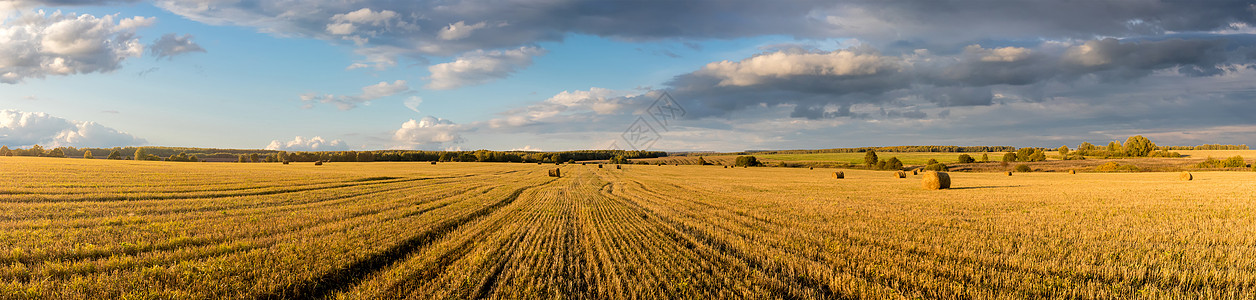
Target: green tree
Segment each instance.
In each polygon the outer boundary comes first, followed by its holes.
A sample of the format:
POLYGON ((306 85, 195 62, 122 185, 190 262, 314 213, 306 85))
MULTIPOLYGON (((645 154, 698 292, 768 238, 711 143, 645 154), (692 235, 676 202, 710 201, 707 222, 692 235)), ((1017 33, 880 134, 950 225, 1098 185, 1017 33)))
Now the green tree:
POLYGON ((757 166, 760 164, 755 156, 740 156, 736 158, 734 166, 757 166))
POLYGON ((1070 150, 1068 146, 1066 145, 1058 148, 1057 149, 1058 152, 1062 159, 1067 159, 1070 150))
POLYGON ((903 166, 903 163, 896 157, 892 157, 885 161, 884 169, 893 170, 902 170, 903 166))
POLYGON ((27 149, 27 156, 34 156, 38 157, 40 156, 44 156, 45 154, 44 148, 41 146, 36 144, 32 146, 28 151, 27 149))
POLYGON ((609 160, 610 165, 611 164, 630 164, 631 162, 625 156, 621 155, 618 155, 613 157, 609 160))
POLYGON ((237 162, 240 163, 244 163, 248 162, 248 156, 243 154, 239 154, 241 155, 238 155, 238 159, 237 162))
POLYGON ((1083 142, 1078 146, 1077 150, 1082 152, 1089 151, 1093 151, 1098 149, 1098 147, 1094 145, 1087 142, 1083 142))
POLYGON ((1017 161, 1017 153, 1009 152, 1003 156, 1002 161, 1005 162, 1013 162, 1017 161))
POLYGON ((260 161, 259 158, 260 158, 259 154, 255 153, 251 153, 250 155, 249 153, 249 158, 250 162, 256 163, 260 161))
POLYGON ((94 159, 94 156, 93 156, 91 151, 89 150, 85 150, 83 156, 83 158, 88 159, 94 159))
POLYGON ((989 162, 989 158, 987 154, 985 153, 983 153, 980 161, 984 163, 985 162, 989 162))
POLYGON ((1036 161, 1045 161, 1046 159, 1045 152, 1041 149, 1035 149, 1032 153, 1027 161, 1035 162, 1036 161))
POLYGON ((122 159, 121 155, 119 150, 114 150, 108 155, 107 159, 118 160, 122 159))
POLYGON ((134 156, 134 160, 146 160, 147 158, 147 154, 146 150, 142 147, 136 150, 134 156))
POLYGON ((971 163, 975 162, 975 158, 974 160, 970 155, 966 154, 960 154, 958 157, 958 163, 971 163))
POLYGON ((877 155, 875 151, 871 150, 869 150, 865 155, 864 161, 866 166, 871 167, 875 165, 879 160, 877 155))
POLYGON ((66 157, 65 153, 62 149, 62 148, 58 147, 48 152, 47 156, 50 157, 55 157, 62 158, 66 157))
POLYGON ((0 146, 0 156, 12 156, 13 154, 11 150, 6 146, 0 146))
POLYGON ((1156 149, 1156 145, 1148 139, 1140 135, 1136 135, 1128 138, 1123 147, 1125 155, 1133 157, 1146 157, 1153 151, 1156 149))
POLYGON ((1035 150, 1035 148, 1031 148, 1027 147, 1026 148, 1022 148, 1018 149, 1016 155, 1017 161, 1029 161, 1035 150))
POLYGON ((1111 154, 1121 153, 1122 151, 1122 146, 1119 141, 1111 141, 1108 145, 1106 149, 1111 154))
POLYGON ((371 151, 362 151, 357 154, 357 156, 356 160, 359 162, 373 162, 375 159, 374 153, 371 151))

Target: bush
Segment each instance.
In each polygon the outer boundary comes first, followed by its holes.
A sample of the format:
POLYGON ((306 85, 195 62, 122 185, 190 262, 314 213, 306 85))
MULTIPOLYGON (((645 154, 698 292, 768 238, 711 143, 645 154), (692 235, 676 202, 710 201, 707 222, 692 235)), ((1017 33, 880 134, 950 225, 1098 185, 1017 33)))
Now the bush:
POLYGON ((1017 172, 1031 172, 1033 171, 1031 167, 1027 165, 1023 164, 1019 164, 1021 165, 1017 165, 1014 170, 1017 172))
POLYGON ((740 166, 744 167, 753 166, 759 166, 760 164, 755 156, 740 156, 736 158, 734 166, 740 166))
POLYGON ((930 158, 926 163, 926 165, 938 164, 939 163, 936 159, 930 158))
POLYGON ((930 164, 924 167, 924 170, 929 171, 946 171, 949 169, 948 168, 945 164, 941 163, 937 163, 933 164, 930 164))
POLYGON ((960 154, 958 157, 958 163, 973 163, 976 161, 972 157, 967 154, 960 154))
POLYGON ((983 152, 980 162, 986 163, 984 162, 989 162, 989 159, 988 154, 984 153, 983 152))
POLYGON ((1229 158, 1223 162, 1222 167, 1229 168, 1237 168, 1246 167, 1246 164, 1244 160, 1241 156, 1235 156, 1229 158))
POLYGON ((879 160, 877 155, 875 151, 869 150, 865 155, 865 160, 864 158, 865 165, 866 165, 870 167, 874 166, 879 160))
POLYGON ((1035 149, 1033 153, 1030 156, 1027 161, 1033 162, 1040 161, 1045 161, 1046 159, 1045 153, 1043 150, 1039 149, 1035 149))
POLYGON ((616 156, 611 158, 609 161, 610 164, 629 164, 631 163, 627 158, 622 155, 618 155, 616 156))

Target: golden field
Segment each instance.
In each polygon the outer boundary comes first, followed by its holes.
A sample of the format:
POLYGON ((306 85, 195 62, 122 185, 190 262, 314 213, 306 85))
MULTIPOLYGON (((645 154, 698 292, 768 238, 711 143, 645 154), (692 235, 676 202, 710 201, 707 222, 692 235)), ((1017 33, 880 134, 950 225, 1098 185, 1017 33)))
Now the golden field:
POLYGON ((919 175, 900 180, 890 171, 844 170, 845 179, 831 179, 832 169, 627 165, 620 169, 564 164, 561 179, 545 176, 554 165, 474 163, 332 163, 256 164, 148 162, 14 157, 0 158, 0 299, 38 299, 339 298, 344 299, 431 298, 622 298, 1009 299, 1038 298, 1120 299, 1256 299, 1256 172, 1194 172, 1194 181, 1177 181, 1177 173, 951 173, 952 190, 923 191, 919 175))

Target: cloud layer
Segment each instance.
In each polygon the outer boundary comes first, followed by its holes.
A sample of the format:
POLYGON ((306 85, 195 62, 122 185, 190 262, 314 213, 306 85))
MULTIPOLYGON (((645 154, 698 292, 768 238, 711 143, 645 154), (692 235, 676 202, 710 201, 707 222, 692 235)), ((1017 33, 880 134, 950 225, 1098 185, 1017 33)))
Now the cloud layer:
POLYGON ((0 110, 0 145, 6 145, 12 147, 25 147, 36 144, 46 147, 59 147, 63 146, 84 147, 107 147, 141 145, 146 144, 146 140, 115 129, 106 127, 94 122, 73 121, 53 116, 40 112, 25 112, 14 110, 0 110))
POLYGON ((67 75, 83 73, 108 72, 118 69, 126 58, 142 56, 145 47, 134 34, 137 29, 151 25, 155 19, 142 17, 120 18, 115 15, 96 16, 85 14, 37 12, 21 14, 4 22, 0 27, 0 82, 14 84, 29 78, 42 78, 52 75, 67 75))
POLYGON ((354 108, 360 104, 369 104, 371 101, 404 93, 410 90, 405 80, 397 80, 391 83, 385 81, 363 87, 361 93, 357 95, 341 95, 308 93, 300 95, 301 101, 305 102, 307 108, 312 107, 313 103, 335 104, 339 110, 349 110, 354 108))
POLYGON ((348 148, 344 142, 340 140, 327 140, 319 136, 315 136, 307 139, 301 136, 295 136, 292 140, 288 141, 272 140, 264 149, 271 150, 296 151, 332 151, 345 150, 348 148))

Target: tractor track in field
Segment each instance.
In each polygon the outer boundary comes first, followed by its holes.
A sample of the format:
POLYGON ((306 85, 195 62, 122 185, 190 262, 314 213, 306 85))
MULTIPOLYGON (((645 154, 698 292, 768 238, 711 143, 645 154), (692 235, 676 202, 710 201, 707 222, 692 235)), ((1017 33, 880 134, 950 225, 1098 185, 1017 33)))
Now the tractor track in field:
POLYGON ((493 204, 479 209, 467 215, 442 222, 434 226, 429 230, 407 239, 383 251, 356 261, 342 268, 333 270, 315 278, 287 288, 256 297, 258 299, 322 299, 341 291, 351 288, 372 275, 386 270, 388 266, 407 257, 411 254, 428 245, 439 240, 449 233, 461 228, 465 224, 482 218, 514 202, 524 191, 542 186, 554 182, 553 179, 540 184, 519 188, 500 201, 493 204))

